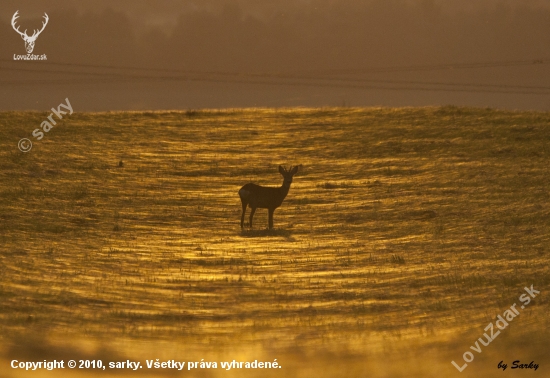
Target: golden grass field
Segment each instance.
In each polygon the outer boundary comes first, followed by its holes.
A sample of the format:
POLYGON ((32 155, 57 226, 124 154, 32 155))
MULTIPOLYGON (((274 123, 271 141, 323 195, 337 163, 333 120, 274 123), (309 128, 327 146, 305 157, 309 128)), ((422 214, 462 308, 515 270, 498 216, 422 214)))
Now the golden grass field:
POLYGON ((2 377, 104 376, 285 377, 490 377, 508 374, 527 376, 535 372, 509 369, 513 360, 539 363, 538 376, 548 376, 550 367, 549 329, 550 185, 550 114, 453 107, 399 108, 242 109, 175 112, 131 112, 79 113, 76 105, 74 114, 68 115, 38 142, 31 135, 50 112, 0 112, 0 369, 2 377), (152 359, 184 361, 278 361, 281 369, 200 369, 177 371, 167 369, 105 370, 26 371, 10 368, 10 361, 73 360, 144 361, 152 359), (275 230, 267 230, 267 209, 257 210, 253 230, 240 231, 240 201, 236 191, 248 181, 267 186, 282 185, 277 165, 303 165, 281 207, 274 214, 275 230), (484 328, 512 305, 531 284, 541 293, 510 323, 460 374, 450 360, 464 365, 463 355, 484 332, 484 328), (33 140, 32 151, 23 154, 16 145, 21 137, 33 140), (504 373, 496 367, 501 360, 510 366, 504 373))

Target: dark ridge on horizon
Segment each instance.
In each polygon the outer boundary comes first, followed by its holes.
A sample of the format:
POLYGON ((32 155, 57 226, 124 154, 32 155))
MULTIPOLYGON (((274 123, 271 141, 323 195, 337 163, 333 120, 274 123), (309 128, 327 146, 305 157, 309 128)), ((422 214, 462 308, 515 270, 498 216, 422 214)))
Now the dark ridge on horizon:
POLYGON ((526 107, 531 103, 536 109, 548 109, 538 97, 545 96, 550 84, 547 64, 534 64, 550 60, 550 9, 537 2, 487 2, 482 6, 445 4, 440 1, 372 1, 341 4, 333 1, 300 1, 281 13, 282 5, 255 5, 250 1, 212 1, 193 7, 191 2, 161 2, 155 12, 142 1, 131 7, 125 2, 110 3, 100 2, 93 10, 85 1, 76 5, 61 0, 52 2, 46 7, 30 1, 27 14, 20 6, 20 25, 29 30, 40 25, 40 9, 48 9, 50 23, 36 43, 35 54, 48 53, 48 63, 40 66, 31 61, 32 69, 46 69, 52 63, 99 66, 96 70, 86 71, 65 67, 56 72, 25 72, 29 62, 13 61, 13 54, 24 54, 22 39, 11 29, 10 15, 17 3, 9 0, 1 5, 0 32, 0 97, 8 108, 28 108, 32 102, 27 96, 25 87, 69 92, 85 98, 83 86, 92 85, 91 92, 120 93, 107 105, 96 95, 86 98, 89 109, 159 108, 153 97, 195 97, 183 107, 322 105, 432 105, 446 103, 461 105, 526 107), (126 70, 113 73, 104 67, 138 67, 151 70, 152 81, 134 77, 126 70), (468 69, 455 69, 462 65, 492 62, 534 62, 530 64, 503 67, 479 66, 468 69), (160 83, 152 70, 173 70, 195 72, 195 76, 179 77, 167 74, 160 83), (496 94, 537 96, 529 99, 500 98, 487 88, 496 86, 509 88, 496 94), (447 67, 440 70, 396 72, 395 67, 438 66, 447 67), (535 90, 510 91, 509 87, 540 87, 535 90), (480 95, 467 98, 459 94, 439 94, 443 91, 480 95), (141 91, 143 98, 128 100, 137 91, 141 91), (228 74, 235 76, 229 80, 218 76, 228 74), (380 94, 380 90, 398 92, 394 94, 380 94), (487 90, 477 91, 476 85, 484 86, 487 90), (264 76, 252 80, 251 75, 264 76), (266 98, 256 95, 259 90, 266 98), (90 75, 102 76, 94 80, 90 75), (455 85, 462 88, 449 90, 455 85))

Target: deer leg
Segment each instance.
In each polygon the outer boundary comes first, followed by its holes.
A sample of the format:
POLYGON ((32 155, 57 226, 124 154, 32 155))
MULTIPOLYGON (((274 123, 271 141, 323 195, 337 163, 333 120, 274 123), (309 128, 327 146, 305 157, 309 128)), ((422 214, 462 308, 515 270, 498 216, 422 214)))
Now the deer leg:
POLYGON ((274 209, 268 209, 269 213, 268 224, 269 222, 269 229, 272 229, 273 227, 273 219, 274 209))
POLYGON ((242 203, 242 207, 241 224, 241 229, 243 229, 244 225, 244 221, 246 209, 247 207, 247 203, 243 201, 242 203))
POLYGON ((249 221, 249 226, 252 230, 253 221, 253 217, 255 213, 256 209, 255 207, 251 207, 251 211, 249 221))

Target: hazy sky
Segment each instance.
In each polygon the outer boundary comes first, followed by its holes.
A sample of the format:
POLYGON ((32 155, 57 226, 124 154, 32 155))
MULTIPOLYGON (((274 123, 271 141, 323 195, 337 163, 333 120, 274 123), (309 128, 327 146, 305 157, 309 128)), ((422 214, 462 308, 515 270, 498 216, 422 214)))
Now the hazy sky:
POLYGON ((0 109, 41 109, 70 95, 86 110, 252 106, 386 105, 393 106, 450 104, 550 110, 550 1, 540 0, 375 0, 369 1, 291 0, 111 1, 34 0, 22 1, 3 0, 0 6, 0 109), (14 61, 14 55, 25 54, 24 43, 9 24, 16 9, 21 14, 18 23, 22 30, 40 27, 43 13, 48 12, 51 21, 36 41, 35 54, 47 54, 47 62, 14 61))
MULTIPOLYGON (((229 4, 238 4, 244 14, 263 19, 279 14, 309 11, 316 8, 321 9, 330 7, 343 2, 338 0, 200 0, 97 0, 93 1, 55 0, 3 0, 0 6, 0 15, 4 18, 12 15, 14 11, 18 9, 32 17, 40 15, 45 9, 49 11, 61 9, 74 9, 80 12, 100 12, 106 9, 111 9, 123 12, 139 26, 146 25, 157 25, 169 28, 175 25, 180 15, 201 10, 213 12, 219 12, 229 4)), ((550 0, 407 0, 403 1, 389 0, 379 1, 401 7, 402 3, 416 4, 425 7, 435 7, 444 12, 491 10, 499 6, 516 7, 523 6, 550 8, 550 0)), ((377 0, 344 1, 349 8, 377 2, 377 0)))

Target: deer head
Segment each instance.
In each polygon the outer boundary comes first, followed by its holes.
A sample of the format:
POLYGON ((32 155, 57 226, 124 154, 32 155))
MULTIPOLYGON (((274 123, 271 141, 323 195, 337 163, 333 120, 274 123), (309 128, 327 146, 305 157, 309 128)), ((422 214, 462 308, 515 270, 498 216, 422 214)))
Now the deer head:
POLYGON ((47 13, 43 16, 45 20, 43 23, 42 27, 39 31, 35 29, 32 36, 27 36, 27 30, 24 32, 20 32, 18 27, 16 27, 16 21, 18 17, 18 11, 16 11, 11 20, 11 24, 13 28, 17 33, 21 35, 22 38, 25 42, 25 46, 27 53, 31 54, 33 51, 37 37, 40 35, 46 26, 49 20, 47 13))
POLYGON ((291 166, 287 171, 285 167, 281 166, 279 166, 279 170, 280 174, 284 177, 284 183, 288 183, 288 184, 292 183, 292 179, 293 177, 298 171, 301 166, 301 165, 293 167, 291 166))

